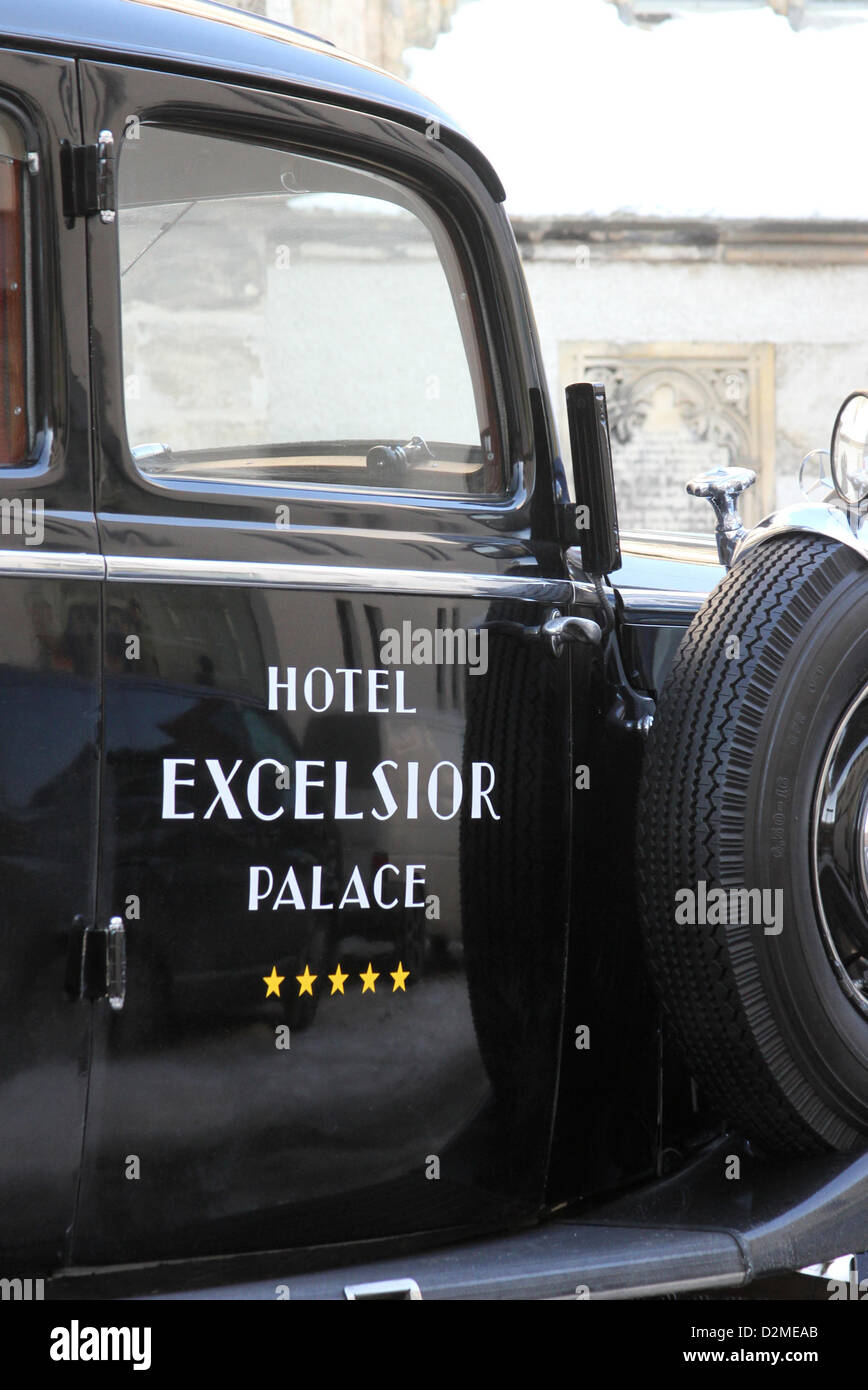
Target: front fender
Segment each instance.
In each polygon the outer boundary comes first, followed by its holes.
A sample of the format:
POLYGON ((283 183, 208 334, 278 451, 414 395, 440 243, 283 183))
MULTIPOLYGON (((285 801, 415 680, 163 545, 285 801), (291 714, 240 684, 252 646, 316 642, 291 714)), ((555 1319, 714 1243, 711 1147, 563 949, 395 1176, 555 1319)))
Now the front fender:
POLYGON ((848 546, 868 562, 868 515, 859 516, 855 510, 833 501, 797 503, 774 512, 756 525, 738 542, 734 554, 734 562, 754 548, 778 536, 793 534, 804 534, 824 536, 848 546))

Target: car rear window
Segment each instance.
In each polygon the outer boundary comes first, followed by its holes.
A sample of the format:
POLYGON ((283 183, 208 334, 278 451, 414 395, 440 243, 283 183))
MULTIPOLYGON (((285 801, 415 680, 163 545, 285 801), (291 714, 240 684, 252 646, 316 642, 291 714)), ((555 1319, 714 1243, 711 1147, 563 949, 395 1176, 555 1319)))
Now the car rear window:
POLYGON ((28 363, 29 315, 29 233, 28 168, 23 133, 11 118, 0 112, 0 467, 20 464, 26 460, 31 446, 31 417, 28 363))

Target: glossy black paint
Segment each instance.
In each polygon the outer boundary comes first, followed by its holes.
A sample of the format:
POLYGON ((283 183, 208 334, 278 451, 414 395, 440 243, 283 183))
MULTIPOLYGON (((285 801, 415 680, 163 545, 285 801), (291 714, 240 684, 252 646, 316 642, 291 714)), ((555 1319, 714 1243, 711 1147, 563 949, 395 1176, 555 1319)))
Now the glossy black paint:
POLYGON ((0 469, 0 498, 42 511, 44 533, 38 545, 14 533, 0 535, 3 745, 0 754, 0 873, 3 885, 0 945, 3 960, 0 1035, 2 1118, 0 1125, 0 1219, 5 1273, 62 1263, 73 1218, 83 1132, 89 1045, 89 1011, 68 998, 66 988, 75 975, 81 923, 93 921, 97 832, 100 641, 99 584, 90 579, 39 574, 41 555, 98 554, 91 483, 84 229, 62 226, 59 154, 61 140, 79 140, 74 64, 33 54, 4 53, 0 62, 0 97, 24 124, 29 148, 39 155, 40 173, 32 179, 39 380, 35 451, 30 468, 0 469), (17 576, 9 565, 37 566, 17 576))
POLYGON ((729 1133, 690 1157, 673 1178, 652 1180, 610 1202, 566 1210, 532 1230, 421 1251, 382 1242, 354 1252, 356 1262, 341 1265, 332 1252, 308 1250, 303 1262, 289 1252, 107 1271, 79 1271, 50 1281, 45 1297, 62 1300, 111 1297, 272 1301, 276 1285, 289 1280, 292 1300, 345 1299, 345 1286, 414 1278, 424 1299, 574 1299, 577 1285, 586 1283, 593 1297, 666 1297, 678 1292, 702 1298, 735 1297, 746 1286, 746 1297, 828 1297, 824 1284, 813 1296, 782 1279, 774 1293, 754 1291, 755 1281, 832 1259, 853 1245, 868 1244, 868 1209, 864 1198, 868 1175, 866 1150, 773 1164, 759 1162, 739 1134, 729 1133), (741 1179, 737 1185, 724 1176, 729 1158, 741 1160, 741 1179))
POLYGON ((284 563, 361 567, 371 575, 367 593, 292 588, 108 581, 105 593, 105 736, 99 916, 108 919, 135 894, 142 917, 129 923, 128 1004, 117 1016, 98 1004, 75 1260, 81 1262, 179 1256, 502 1224, 533 1216, 542 1207, 558 1066, 569 882, 570 664, 510 639, 491 640, 489 673, 407 668, 405 716, 392 695, 388 713, 294 714, 266 710, 267 667, 378 668, 380 632, 392 626, 469 628, 507 611, 529 627, 544 620, 545 605, 472 598, 472 579, 566 577, 557 540, 548 426, 530 396, 541 391, 536 348, 514 263, 509 225, 471 169, 445 149, 432 173, 430 140, 385 118, 182 76, 82 63, 84 129, 121 131, 129 114, 339 154, 415 184, 450 223, 482 300, 504 388, 502 427, 516 468, 506 502, 298 488, 165 485, 140 474, 125 445, 115 229, 89 222, 99 529, 107 557, 284 563), (368 886, 376 863, 427 864, 425 893, 439 897, 441 917, 430 922, 419 909, 333 913, 248 907, 251 868, 273 871, 276 887, 291 865, 309 894, 316 865, 332 902, 357 864, 368 886), (292 792, 283 792, 276 821, 208 819, 208 757, 247 772, 263 756, 285 762, 295 788, 300 758, 325 762, 322 823, 291 821, 292 792), (434 808, 377 822, 370 770, 384 760, 394 764, 393 794, 407 805, 409 766, 418 762, 422 787, 438 761, 458 767, 469 790, 474 762, 496 768, 495 821, 484 812, 438 821, 434 808), (324 992, 299 1020, 263 988, 272 964, 292 983, 308 963, 322 985, 338 965, 352 976, 347 998, 324 992), (195 758, 194 824, 160 822, 161 770, 167 758, 195 758), (363 998, 359 978, 370 959, 384 983, 400 963, 414 971, 407 991, 363 998), (431 572, 429 596, 390 592, 390 576, 404 568, 431 572), (329 772, 336 758, 349 762, 349 817, 339 819, 329 772), (452 572, 471 576, 468 597, 439 597, 438 581, 452 572), (143 634, 141 659, 126 661, 122 647, 127 633, 143 634), (274 528, 277 499, 292 505, 292 528, 274 528), (287 1020, 293 1031, 290 1051, 275 1049, 275 1028, 287 1020), (144 1176, 128 1181, 124 1156, 137 1155, 144 1176))
MULTIPOLYGON (((117 1016, 99 1003, 76 1258, 79 1263, 354 1239, 495 1220, 534 1211, 541 1201, 557 1049, 565 921, 562 880, 550 876, 537 899, 494 921, 479 890, 527 854, 552 859, 552 844, 508 815, 513 786, 499 780, 494 806, 504 822, 489 829, 462 815, 440 825, 424 805, 417 820, 371 821, 370 768, 382 759, 420 761, 422 787, 435 762, 491 758, 504 777, 503 753, 488 742, 470 747, 469 722, 501 680, 495 660, 490 676, 443 682, 435 668, 408 669, 405 695, 416 716, 344 714, 339 721, 267 711, 263 675, 270 664, 331 665, 336 634, 348 635, 337 663, 372 668, 379 662, 373 634, 382 625, 437 622, 433 601, 375 595, 349 600, 327 594, 115 585, 108 590, 107 632, 115 628, 114 608, 145 637, 140 668, 108 674, 99 918, 121 911, 131 892, 141 901, 141 918, 129 922, 128 1003, 117 1016), (336 904, 356 863, 370 893, 372 863, 427 864, 425 891, 441 896, 441 917, 428 923, 423 910, 314 911, 248 907, 249 865, 271 866, 277 887, 292 864, 309 907, 312 865, 324 865, 323 900, 336 904), (287 765, 292 788, 278 792, 263 780, 262 808, 281 817, 266 824, 253 819, 240 791, 241 824, 218 812, 204 820, 215 789, 203 760, 219 759, 226 772, 241 758, 241 778, 263 756, 287 765), (196 788, 177 797, 192 822, 160 821, 161 763, 166 757, 195 758, 196 788), (265 1001, 262 981, 274 965, 292 986, 307 962, 318 977, 315 1013, 296 1019, 283 999, 265 1001), (322 821, 291 820, 299 757, 322 759, 326 788, 311 801, 322 821), (362 823, 336 820, 329 773, 333 754, 349 760, 348 812, 362 823), (330 997, 325 977, 339 965, 350 976, 344 996, 330 997), (376 998, 362 996, 359 978, 370 960, 380 977, 376 998), (388 974, 402 961, 412 972, 406 992, 392 993, 388 974), (141 1157, 143 1180, 126 1180, 124 1155, 141 1157), (515 942, 534 927, 527 960, 513 961, 515 942), (276 1051, 276 1026, 291 1024, 291 1050, 276 1051), (441 1162, 439 1182, 425 1177, 431 1154, 441 1162), (490 959, 495 941, 505 960, 490 959)), ((562 675, 553 660, 543 675, 543 695, 562 718, 553 735, 564 743, 567 727, 562 675)), ((543 791, 551 818, 565 819, 563 778, 543 791)), ((485 616, 484 603, 450 608, 450 621, 468 624, 485 616)), ((565 759, 542 734, 530 738, 548 762, 565 759)), ((396 771, 390 782, 400 804, 407 798, 406 778, 396 771)))
MULTIPOLYGON (((268 665, 378 667, 378 636, 385 626, 470 626, 499 619, 538 626, 549 604, 475 596, 472 581, 568 578, 561 514, 566 492, 527 294, 496 179, 459 134, 425 138, 436 111, 396 82, 318 48, 300 49, 229 21, 217 26, 132 0, 99 0, 86 14, 42 1, 5 11, 7 33, 77 55, 82 124, 79 129, 71 63, 3 52, 0 85, 29 93, 49 174, 42 196, 46 453, 32 471, 5 472, 8 489, 46 488, 46 550, 159 561, 166 573, 154 582, 4 578, 21 653, 9 661, 3 694, 13 712, 6 786, 27 786, 33 738, 49 761, 25 808, 6 803, 5 874, 28 873, 9 922, 18 994, 41 961, 40 988, 7 1016, 10 1086, 24 1086, 35 1056, 41 1070, 0 1167, 4 1206, 20 1195, 20 1136, 29 1125, 42 1166, 4 1230, 4 1247, 45 1263, 110 1263, 401 1237, 498 1228, 533 1219, 547 1203, 619 1184, 650 1170, 662 1151, 656 1018, 637 953, 628 845, 639 745, 603 732, 613 691, 591 647, 558 660, 541 647, 493 636, 487 675, 407 668, 407 714, 282 715, 265 709, 268 665), (90 324, 85 295, 85 223, 60 217, 59 142, 121 133, 129 114, 340 155, 403 180, 427 196, 454 234, 486 312, 488 347, 499 368, 513 486, 506 500, 409 497, 396 493, 157 482, 136 470, 125 440, 116 227, 87 220, 90 324), (493 764, 498 818, 340 820, 326 798, 321 821, 261 820, 209 816, 208 758, 225 768, 279 758, 297 779, 299 760, 353 761, 349 807, 370 810, 370 768, 388 757, 406 763, 493 764), (323 931, 313 910, 249 911, 250 866, 321 867, 330 894, 357 863, 368 876, 384 857, 399 864, 437 861, 430 889, 451 904, 439 921, 408 910, 334 912, 323 931), (126 920, 129 986, 124 1010, 59 999, 76 972, 72 917, 103 925, 115 914, 126 920), (366 590, 177 582, 175 560, 359 567, 371 576, 366 590), (269 967, 292 980, 307 962, 321 980, 339 963, 355 975, 351 998, 264 999, 269 967), (196 758, 191 821, 160 816, 164 759, 196 758), (362 997, 358 977, 370 959, 383 981, 407 952, 416 965, 408 991, 362 997), (574 1024, 589 1021, 597 1031, 593 1067, 575 1078, 574 1024), (388 580, 401 569, 431 573, 430 594, 402 595, 388 580), (590 764, 595 794, 577 808, 572 769, 590 764), (89 450, 87 330, 91 339, 94 498, 89 450), (444 598, 437 585, 456 573, 470 577, 466 592, 444 598), (275 531, 275 501, 292 501, 293 527, 275 531), (76 712, 67 743, 54 730, 60 709, 76 712), (282 1023, 292 1030, 290 1050, 274 1047, 282 1023), (100 680, 104 743, 97 763, 100 680), (128 636, 141 638, 141 653, 127 657, 128 636)), ((575 610, 603 618, 595 595, 575 610)))
POLYGON ((573 383, 566 387, 566 404, 574 477, 574 493, 577 505, 584 509, 586 525, 583 529, 580 544, 583 567, 588 574, 603 577, 620 568, 621 558, 605 389, 600 384, 573 383))

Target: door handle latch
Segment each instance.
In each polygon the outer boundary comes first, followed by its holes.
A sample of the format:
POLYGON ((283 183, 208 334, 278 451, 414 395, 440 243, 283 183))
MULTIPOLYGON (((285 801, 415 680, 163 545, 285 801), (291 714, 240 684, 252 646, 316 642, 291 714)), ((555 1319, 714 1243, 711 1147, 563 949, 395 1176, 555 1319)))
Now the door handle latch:
POLYGON ((553 655, 560 656, 566 644, 574 642, 585 642, 595 646, 601 644, 602 630, 595 620, 562 615, 558 609, 552 609, 542 624, 530 626, 515 621, 494 619, 480 625, 483 630, 503 635, 510 635, 525 641, 541 640, 553 655))
POLYGON ((561 615, 558 610, 553 610, 541 627, 540 634, 548 643, 554 655, 560 655, 566 643, 585 642, 595 646, 600 644, 602 639, 602 631, 599 625, 592 619, 561 615))
POLYGON ((106 998, 114 1011, 124 1007, 126 986, 126 937, 124 920, 118 916, 113 916, 106 927, 86 926, 82 934, 79 996, 88 999, 106 998))
POLYGON ((112 916, 106 929, 106 962, 105 985, 106 997, 112 1009, 119 1010, 123 1008, 126 988, 126 938, 125 927, 122 917, 112 916))

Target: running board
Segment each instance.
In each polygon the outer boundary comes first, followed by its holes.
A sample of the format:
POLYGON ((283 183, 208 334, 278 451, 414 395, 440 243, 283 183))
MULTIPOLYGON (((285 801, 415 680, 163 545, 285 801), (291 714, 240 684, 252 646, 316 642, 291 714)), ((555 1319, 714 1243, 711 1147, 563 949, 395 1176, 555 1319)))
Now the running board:
MULTIPOLYGON (((298 1255, 268 1253, 266 1270, 250 1278, 250 1256, 242 1279, 210 1285, 200 1266, 192 1288, 181 1266, 149 1266, 138 1290, 132 1269, 125 1269, 113 1296, 183 1299, 402 1300, 623 1299, 741 1287, 760 1277, 802 1269, 868 1247, 868 1151, 774 1164, 754 1160, 745 1146, 730 1135, 684 1166, 678 1173, 585 1214, 564 1212, 533 1229, 390 1258, 298 1274, 298 1255)), ((105 1298, 112 1271, 70 1271, 53 1281, 48 1297, 88 1297, 90 1280, 102 1286, 90 1294, 105 1298)), ((222 1262, 221 1280, 232 1280, 231 1263, 222 1262)))

